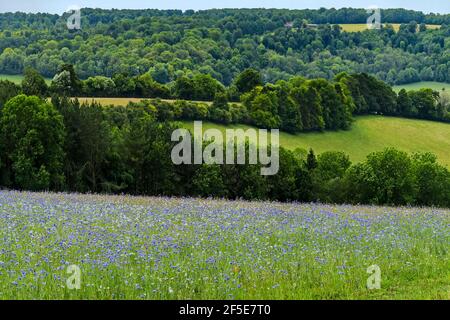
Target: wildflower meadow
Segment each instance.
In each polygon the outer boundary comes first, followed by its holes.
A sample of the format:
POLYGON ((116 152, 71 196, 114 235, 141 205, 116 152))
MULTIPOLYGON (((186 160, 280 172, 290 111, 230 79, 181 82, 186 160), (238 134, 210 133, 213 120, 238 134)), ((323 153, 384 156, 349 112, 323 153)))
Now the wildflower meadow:
POLYGON ((0 191, 0 299, 450 299, 450 211, 430 208, 405 208, 258 202, 169 198, 38 193, 0 191), (371 287, 372 270, 378 270, 379 287, 371 287))

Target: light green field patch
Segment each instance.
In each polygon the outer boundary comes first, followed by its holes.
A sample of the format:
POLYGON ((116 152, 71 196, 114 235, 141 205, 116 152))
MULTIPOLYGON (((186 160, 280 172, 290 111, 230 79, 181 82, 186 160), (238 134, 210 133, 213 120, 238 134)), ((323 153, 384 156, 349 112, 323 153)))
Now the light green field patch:
MULTIPOLYGON (((90 103, 93 101, 100 103, 103 106, 111 106, 109 105, 118 106, 125 106, 130 102, 139 102, 145 99, 141 98, 119 98, 97 97, 77 97, 77 98, 81 103, 85 102, 90 103)), ((165 99, 161 99, 161 101, 163 101, 173 103, 177 101, 178 100, 165 99)), ((210 105, 213 102, 201 102, 210 105)), ((195 102, 199 102, 201 101, 193 101, 195 102)))
MULTIPOLYGON (((24 77, 23 75, 12 75, 0 74, 0 80, 8 80, 16 84, 21 84, 22 81, 24 77)), ((51 85, 50 84, 52 80, 53 79, 45 78, 47 85, 51 85)))
MULTIPOLYGON (((429 121, 377 116, 359 116, 353 124, 351 130, 319 133, 304 133, 296 134, 280 133, 280 145, 288 149, 302 148, 307 149, 312 148, 317 153, 328 151, 342 151, 348 154, 353 162, 363 161, 369 153, 382 150, 387 147, 394 147, 409 153, 416 152, 431 152, 437 155, 440 163, 450 166, 450 124, 429 121)), ((217 128, 223 131, 228 128, 250 128, 249 126, 241 125, 227 126, 204 122, 203 126, 204 130, 211 128, 217 128)), ((184 126, 189 129, 193 129, 193 122, 184 122, 184 126)))
POLYGON ((450 84, 448 83, 435 82, 427 81, 422 81, 424 82, 419 82, 403 85, 394 86, 393 89, 397 92, 398 92, 402 89, 404 89, 408 91, 413 90, 419 90, 425 88, 429 88, 438 91, 445 89, 446 91, 450 91, 450 84))

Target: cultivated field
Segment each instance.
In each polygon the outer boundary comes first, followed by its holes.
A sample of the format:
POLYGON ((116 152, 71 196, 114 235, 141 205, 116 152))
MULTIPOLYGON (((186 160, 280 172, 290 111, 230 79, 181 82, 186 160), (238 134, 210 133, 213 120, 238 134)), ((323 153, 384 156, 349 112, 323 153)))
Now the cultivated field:
MULTIPOLYGON (((367 26, 367 24, 340 24, 341 28, 342 26, 343 31, 350 32, 358 32, 363 31, 368 29, 367 26)), ((442 26, 438 25, 427 25, 427 28, 430 29, 435 30, 433 29, 438 29, 442 26)), ((393 27, 395 31, 399 31, 400 27, 400 24, 391 24, 393 27)))
POLYGON ((280 299, 450 299, 450 211, 431 209, 340 206, 306 204, 258 203, 186 199, 150 198, 33 193, 0 191, 0 236, 2 243, 0 251, 0 299, 280 299), (381 269, 381 289, 367 289, 368 268, 375 265, 381 269), (80 270, 80 289, 68 289, 67 281, 72 275, 66 271, 73 264, 80 270))
MULTIPOLYGON (((100 103, 103 106, 108 106, 112 105, 117 106, 125 106, 130 102, 139 102, 143 100, 142 98, 116 98, 98 97, 92 98, 94 97, 77 97, 77 98, 81 103, 85 102, 90 103, 93 101, 100 103)), ((174 102, 177 100, 165 99, 160 99, 160 100, 168 102, 174 102)), ((211 102, 204 102, 204 101, 201 103, 205 103, 209 105, 213 103, 211 102)), ((199 102, 201 101, 196 101, 199 102)))
MULTIPOLYGON (((280 132, 280 144, 289 149, 301 148, 306 149, 313 148, 316 153, 320 153, 326 151, 342 151, 348 154, 353 162, 358 162, 364 160, 369 153, 376 151, 380 151, 387 147, 393 147, 408 152, 423 152, 427 151, 432 152, 438 156, 439 162, 450 167, 450 124, 429 121, 390 117, 376 116, 358 116, 353 124, 351 129, 347 131, 338 131, 334 132, 330 131, 321 133, 302 133, 293 135, 288 133, 280 132)), ((243 125, 222 126, 217 124, 205 123, 203 125, 204 129, 213 128, 218 128, 223 131, 228 128, 241 128, 245 129, 250 127, 243 125)), ((184 122, 185 128, 193 129, 193 122, 184 122)))

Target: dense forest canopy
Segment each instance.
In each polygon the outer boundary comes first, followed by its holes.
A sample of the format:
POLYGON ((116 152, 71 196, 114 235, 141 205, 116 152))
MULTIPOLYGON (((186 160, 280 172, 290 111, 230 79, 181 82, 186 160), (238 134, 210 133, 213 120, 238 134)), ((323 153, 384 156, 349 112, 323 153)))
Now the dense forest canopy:
POLYGON ((11 13, 0 14, 0 74, 22 74, 27 67, 31 67, 48 77, 53 77, 63 64, 72 64, 80 78, 85 79, 92 76, 112 77, 117 74, 126 74, 133 76, 149 73, 154 80, 162 84, 173 83, 182 76, 192 77, 196 74, 209 74, 226 86, 230 85, 235 77, 247 68, 261 70, 264 82, 274 83, 278 80, 287 80, 294 75, 332 80, 340 72, 366 72, 392 85, 431 80, 450 83, 450 15, 429 14, 401 9, 382 9, 382 22, 386 24, 381 30, 369 30, 354 33, 344 32, 334 24, 351 23, 366 23, 368 15, 365 9, 344 9, 296 10, 270 9, 218 9, 201 11, 159 10, 116 10, 82 9, 82 30, 68 30, 66 26, 67 15, 11 13), (427 30, 426 24, 441 24, 440 30, 427 30), (403 23, 397 33, 388 23, 403 23), (310 27, 310 23, 319 24, 318 28, 310 27))

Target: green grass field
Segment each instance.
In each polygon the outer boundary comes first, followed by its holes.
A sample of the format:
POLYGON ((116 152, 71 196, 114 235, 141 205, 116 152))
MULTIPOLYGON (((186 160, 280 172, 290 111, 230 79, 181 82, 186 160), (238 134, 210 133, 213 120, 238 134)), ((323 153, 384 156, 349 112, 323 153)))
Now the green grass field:
MULTIPOLYGON (((0 74, 0 80, 8 80, 17 84, 19 84, 21 83, 23 79, 23 75, 12 75, 0 74)), ((45 79, 45 80, 48 85, 50 84, 52 79, 46 78, 45 79)))
MULTIPOLYGON (((301 148, 306 149, 313 148, 316 153, 320 153, 333 150, 338 151, 342 151, 348 154, 353 162, 359 162, 365 159, 368 154, 375 151, 379 151, 387 147, 393 147, 408 152, 414 152, 427 151, 432 152, 438 156, 440 163, 450 166, 450 124, 429 121, 377 116, 363 116, 357 117, 350 130, 344 131, 317 133, 303 133, 294 135, 280 132, 280 144, 289 149, 301 148)), ((228 127, 210 123, 203 123, 204 129, 213 128, 218 128, 223 131, 227 128, 241 128, 245 129, 250 127, 243 125, 234 125, 228 127)), ((185 127, 189 129, 193 129, 193 122, 184 122, 185 127)))
MULTIPOLYGON (((358 32, 362 31, 367 30, 367 24, 340 24, 340 25, 345 32, 358 32)), ((438 25, 427 25, 427 28, 430 29, 435 30, 433 29, 438 29, 442 26, 438 25)), ((395 31, 399 31, 400 27, 400 24, 391 24, 393 27, 395 31)))
POLYGON ((430 88, 437 91, 441 91, 443 89, 447 90, 445 91, 450 91, 450 84, 448 83, 435 82, 427 81, 422 81, 424 82, 419 82, 403 85, 394 86, 393 89, 397 92, 398 92, 402 89, 406 89, 407 91, 412 90, 418 90, 424 88, 430 88))

